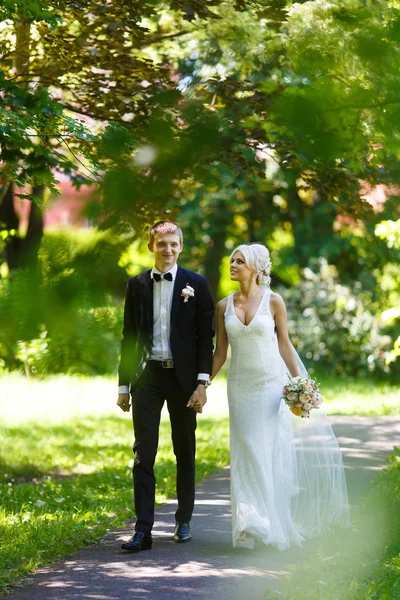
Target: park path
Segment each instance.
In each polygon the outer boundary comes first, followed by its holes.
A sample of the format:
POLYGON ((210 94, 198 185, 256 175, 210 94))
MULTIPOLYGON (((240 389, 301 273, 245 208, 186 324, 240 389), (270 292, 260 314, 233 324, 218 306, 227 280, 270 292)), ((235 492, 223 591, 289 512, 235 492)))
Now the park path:
MULTIPOLYGON (((161 600, 212 599, 225 600, 262 599, 267 588, 276 587, 282 574, 286 572, 288 565, 297 563, 304 555, 304 549, 295 549, 282 552, 267 547, 253 552, 231 548, 231 523, 229 493, 229 468, 220 474, 210 478, 197 486, 196 506, 192 524, 193 541, 189 544, 177 545, 172 542, 175 502, 171 501, 157 510, 153 549, 136 555, 125 554, 120 549, 120 543, 129 537, 133 525, 109 533, 100 543, 83 549, 66 559, 39 571, 7 596, 8 600, 103 600, 142 599, 161 600)), ((395 445, 400 446, 400 417, 332 417, 331 422, 343 451, 351 503, 355 506, 375 474, 385 465, 385 458, 395 445)))

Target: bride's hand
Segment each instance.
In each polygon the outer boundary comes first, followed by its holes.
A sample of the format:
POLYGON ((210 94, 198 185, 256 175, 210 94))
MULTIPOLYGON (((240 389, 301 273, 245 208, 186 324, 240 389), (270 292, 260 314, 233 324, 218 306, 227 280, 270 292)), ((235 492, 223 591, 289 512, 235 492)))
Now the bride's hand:
POLYGON ((187 407, 191 408, 200 414, 202 412, 203 408, 207 401, 206 390, 204 386, 200 384, 193 393, 187 405, 187 407))

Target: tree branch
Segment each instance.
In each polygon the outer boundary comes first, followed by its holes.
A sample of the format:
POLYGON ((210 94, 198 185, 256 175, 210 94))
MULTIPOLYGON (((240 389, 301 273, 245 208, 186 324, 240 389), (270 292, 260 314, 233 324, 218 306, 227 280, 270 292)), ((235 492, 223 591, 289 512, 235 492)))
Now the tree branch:
POLYGON ((59 105, 65 109, 68 110, 78 116, 84 117, 86 116, 98 121, 109 121, 112 117, 112 121, 126 127, 128 123, 120 119, 114 117, 114 116, 110 117, 110 115, 95 114, 91 112, 78 110, 78 108, 64 102, 58 101, 59 105))
POLYGON ((64 143, 69 151, 74 157, 76 161, 84 167, 94 178, 97 184, 98 182, 99 184, 98 174, 93 171, 86 166, 79 158, 71 148, 68 143, 62 136, 58 136, 57 139, 58 139, 63 143, 64 143))
POLYGON ((396 99, 398 100, 384 101, 372 104, 361 106, 363 105, 346 105, 329 109, 322 111, 326 113, 333 112, 338 112, 342 110, 355 109, 365 110, 366 109, 377 108, 394 104, 400 104, 400 99, 396 99))
POLYGON ((167 39, 174 39, 174 38, 193 33, 193 30, 189 31, 190 30, 180 30, 180 31, 172 33, 167 34, 163 34, 151 37, 142 44, 138 46, 133 46, 130 48, 141 49, 146 48, 146 47, 163 41, 167 39))

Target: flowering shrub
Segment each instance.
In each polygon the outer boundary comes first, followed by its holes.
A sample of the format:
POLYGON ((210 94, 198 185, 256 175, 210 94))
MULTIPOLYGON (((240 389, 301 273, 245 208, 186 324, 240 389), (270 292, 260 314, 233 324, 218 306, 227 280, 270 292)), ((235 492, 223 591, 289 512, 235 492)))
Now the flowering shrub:
POLYGON ((393 346, 392 338, 384 331, 379 311, 375 313, 370 295, 364 292, 360 284, 356 281, 353 289, 338 283, 336 279, 335 268, 322 262, 319 271, 315 272, 307 268, 304 272, 304 279, 296 286, 286 291, 282 291, 287 307, 291 340, 309 368, 324 369, 335 375, 356 375, 364 373, 373 373, 386 378, 390 375, 394 376, 395 369, 391 370, 387 363, 390 351, 393 346))

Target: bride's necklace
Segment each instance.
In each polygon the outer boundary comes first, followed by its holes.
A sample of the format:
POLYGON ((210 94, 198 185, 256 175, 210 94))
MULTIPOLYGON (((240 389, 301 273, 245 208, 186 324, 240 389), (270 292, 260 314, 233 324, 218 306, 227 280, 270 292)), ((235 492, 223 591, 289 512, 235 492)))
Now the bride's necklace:
POLYGON ((237 306, 238 308, 242 308, 246 303, 249 299, 249 297, 247 297, 244 301, 240 302, 237 303, 237 306))
POLYGON ((238 302, 237 304, 238 308, 242 308, 246 303, 249 299, 249 297, 245 298, 242 302, 238 302))

